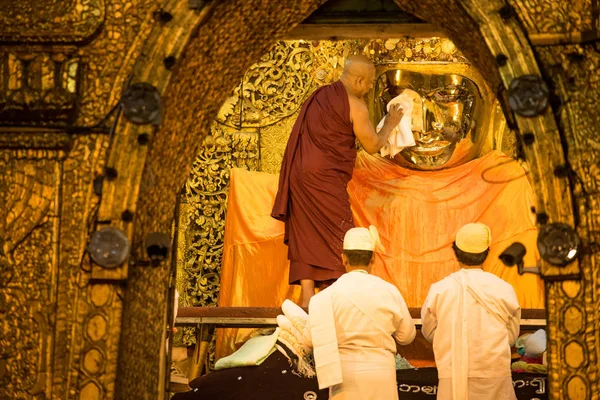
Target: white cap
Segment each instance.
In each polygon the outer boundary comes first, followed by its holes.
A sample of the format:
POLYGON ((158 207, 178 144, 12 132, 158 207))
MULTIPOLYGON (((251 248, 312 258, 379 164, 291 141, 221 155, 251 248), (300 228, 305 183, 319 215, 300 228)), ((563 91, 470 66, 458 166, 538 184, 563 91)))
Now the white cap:
POLYGON ((379 235, 376 227, 372 225, 368 229, 363 227, 353 228, 347 231, 344 238, 343 249, 346 250, 359 250, 374 251, 377 246, 381 246, 379 239, 379 235))
POLYGON ((460 228, 456 234, 455 242, 457 247, 464 252, 473 253, 481 253, 488 249, 491 243, 491 233, 489 227, 481 223, 469 223, 460 228))

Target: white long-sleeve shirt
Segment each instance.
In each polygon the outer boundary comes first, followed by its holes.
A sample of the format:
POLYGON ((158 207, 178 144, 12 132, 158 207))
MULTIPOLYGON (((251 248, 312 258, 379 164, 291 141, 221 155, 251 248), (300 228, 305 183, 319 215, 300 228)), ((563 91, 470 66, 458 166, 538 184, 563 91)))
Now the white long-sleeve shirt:
MULTIPOLYGON (((464 291, 464 305, 465 315, 460 315, 462 322, 466 324, 468 356, 468 378, 502 378, 511 376, 510 364, 511 358, 510 348, 515 342, 519 334, 521 310, 514 290, 511 285, 494 275, 479 269, 462 269, 459 273, 463 275, 470 288, 464 291)), ((453 352, 458 350, 452 346, 453 318, 454 308, 462 290, 462 285, 452 275, 431 286, 429 293, 421 312, 423 336, 433 344, 435 359, 440 379, 452 377, 452 366, 453 352)))
POLYGON ((330 385, 330 378, 321 374, 335 373, 331 369, 320 367, 340 363, 343 376, 343 384, 332 387, 330 395, 333 399, 343 394, 349 399, 395 399, 398 393, 395 381, 395 365, 396 343, 403 345, 410 344, 415 338, 416 330, 405 301, 396 287, 380 278, 368 274, 364 271, 354 271, 342 275, 333 285, 314 296, 311 300, 308 325, 305 334, 305 342, 313 343, 315 348, 315 360, 319 382, 325 382, 325 387, 330 385), (326 347, 336 342, 339 353, 339 357, 334 352, 326 351, 326 355, 319 357, 319 346, 326 347), (357 365, 368 365, 369 373, 364 372, 358 377, 352 371, 357 365), (327 306, 332 312, 320 314, 327 306), (352 397, 358 392, 363 393, 358 397, 352 397), (390 377, 381 380, 386 373, 390 377))

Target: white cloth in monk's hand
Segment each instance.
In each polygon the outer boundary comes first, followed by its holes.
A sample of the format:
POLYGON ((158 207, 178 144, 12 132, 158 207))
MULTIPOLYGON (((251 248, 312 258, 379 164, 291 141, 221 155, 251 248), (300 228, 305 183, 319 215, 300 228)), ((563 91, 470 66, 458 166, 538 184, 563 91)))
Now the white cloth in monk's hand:
MULTIPOLYGON (((392 105, 399 104, 404 112, 399 124, 392 131, 388 137, 388 141, 380 150, 380 155, 393 157, 405 148, 416 145, 412 131, 412 118, 414 102, 419 100, 419 94, 406 88, 401 94, 390 101, 387 105, 388 113, 392 105)), ((377 124, 377 133, 381 130, 385 122, 386 116, 377 124)))

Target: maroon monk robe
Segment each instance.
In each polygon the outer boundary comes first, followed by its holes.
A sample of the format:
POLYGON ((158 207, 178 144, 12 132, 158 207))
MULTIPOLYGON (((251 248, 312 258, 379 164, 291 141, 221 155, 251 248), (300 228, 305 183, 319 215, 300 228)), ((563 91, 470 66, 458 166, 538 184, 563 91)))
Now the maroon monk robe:
POLYGON ((285 223, 285 242, 288 246, 288 258, 290 262, 289 284, 298 284, 301 279, 324 281, 336 279, 346 271, 341 260, 343 240, 346 231, 354 226, 346 187, 352 176, 357 150, 350 115, 348 95, 342 83, 338 82, 319 88, 303 105, 288 141, 281 168, 278 191, 271 216, 285 223))

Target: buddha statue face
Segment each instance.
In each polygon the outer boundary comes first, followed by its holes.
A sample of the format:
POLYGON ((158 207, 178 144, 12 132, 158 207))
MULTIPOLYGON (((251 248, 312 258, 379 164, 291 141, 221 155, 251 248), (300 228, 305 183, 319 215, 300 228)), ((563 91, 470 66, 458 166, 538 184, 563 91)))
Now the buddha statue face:
POLYGON ((480 139, 477 135, 475 114, 480 105, 482 98, 474 82, 463 76, 451 74, 430 74, 397 69, 384 72, 378 77, 375 87, 375 116, 378 122, 383 116, 388 102, 402 93, 413 99, 413 109, 411 115, 411 127, 416 145, 405 149, 394 158, 395 163, 406 167, 425 170, 436 170, 455 164, 449 161, 459 158, 464 160, 466 154, 473 154, 480 139))

